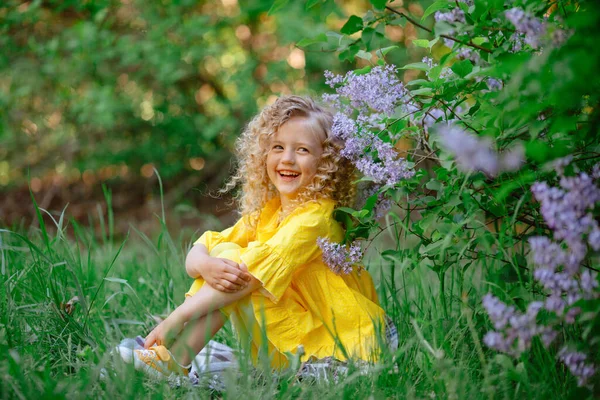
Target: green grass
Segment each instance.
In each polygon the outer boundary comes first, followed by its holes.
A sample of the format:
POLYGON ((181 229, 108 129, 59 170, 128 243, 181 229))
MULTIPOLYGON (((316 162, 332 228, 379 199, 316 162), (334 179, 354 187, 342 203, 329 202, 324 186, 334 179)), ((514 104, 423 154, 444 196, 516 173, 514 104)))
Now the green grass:
MULTIPOLYGON (((458 277, 449 271, 446 276, 444 293, 440 293, 438 275, 425 268, 408 269, 409 260, 393 267, 382 260, 375 244, 370 252, 369 268, 377 283, 382 303, 399 329, 400 349, 394 354, 389 354, 366 376, 354 372, 337 383, 299 382, 291 371, 276 374, 260 368, 243 367, 240 375, 230 375, 224 391, 216 393, 201 387, 171 387, 165 382, 155 382, 111 356, 110 351, 122 338, 146 333, 154 322, 152 315, 167 315, 181 302, 190 282, 182 263, 192 237, 171 238, 161 215, 163 230, 151 239, 133 228, 128 238, 115 239, 112 229, 112 215, 100 216, 99 235, 74 223, 67 225, 63 213, 54 217, 53 226, 46 226, 39 210, 39 228, 20 233, 5 229, 0 230, 0 393, 3 398, 164 398, 179 397, 202 398, 326 398, 511 399, 583 398, 587 392, 577 389, 573 380, 555 360, 555 356, 536 344, 517 361, 486 349, 480 340, 490 325, 479 303, 487 288, 482 275, 486 265, 463 277, 462 293, 458 289, 458 277), (75 297, 79 298, 71 314, 65 312, 65 304, 75 297), (108 371, 107 378, 101 379, 102 368, 108 371)), ((217 339, 230 344, 236 344, 230 329, 224 329, 217 339)))

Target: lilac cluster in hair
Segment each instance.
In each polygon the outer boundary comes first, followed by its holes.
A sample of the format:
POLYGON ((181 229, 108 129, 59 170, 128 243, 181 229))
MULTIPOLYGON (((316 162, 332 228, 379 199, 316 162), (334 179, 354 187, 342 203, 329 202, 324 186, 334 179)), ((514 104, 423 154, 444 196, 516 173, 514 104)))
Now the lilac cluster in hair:
MULTIPOLYGON (((532 254, 532 261, 536 268, 533 275, 546 291, 547 295, 544 301, 531 303, 526 314, 521 314, 489 294, 484 297, 483 303, 496 330, 488 332, 484 339, 487 346, 510 354, 516 354, 528 348, 534 335, 539 335, 546 347, 554 340, 562 324, 573 324, 582 310, 574 304, 581 300, 598 299, 600 295, 597 272, 584 268, 582 264, 588 254, 588 246, 595 251, 600 250, 600 229, 592 214, 595 205, 600 202, 600 189, 593 180, 599 178, 596 174, 600 167, 595 166, 591 176, 583 172, 575 176, 564 176, 564 168, 570 161, 570 157, 553 163, 560 178, 559 187, 550 187, 546 182, 538 182, 530 187, 535 197, 540 203, 541 213, 547 225, 552 231, 552 238, 545 236, 532 237, 529 241, 532 254), (535 318, 538 311, 543 309, 559 317, 549 325, 538 325, 535 318)), ((577 378, 580 385, 586 385, 596 370, 595 366, 585 362, 586 355, 564 349, 559 353, 559 357, 577 378)))
POLYGON ((481 171, 490 176, 495 176, 503 172, 517 171, 524 162, 524 149, 520 146, 516 146, 499 154, 494 150, 491 138, 483 137, 479 137, 466 131, 462 128, 452 123, 448 123, 438 127, 438 131, 441 147, 455 158, 458 168, 464 172, 481 171))
POLYGON ((333 242, 328 239, 323 237, 318 237, 317 243, 321 250, 323 260, 334 273, 338 274, 348 274, 353 271, 353 267, 361 262, 363 254, 359 245, 353 242, 349 247, 333 242))
POLYGON ((414 173, 403 158, 399 157, 392 144, 381 139, 375 132, 385 129, 385 121, 394 114, 397 108, 406 109, 407 91, 396 75, 396 69, 394 66, 375 66, 369 73, 358 75, 352 70, 344 76, 325 71, 326 83, 335 90, 336 94, 325 94, 323 99, 336 109, 332 129, 333 135, 345 143, 341 154, 352 162, 363 175, 371 179, 378 185, 394 186, 404 179, 412 177, 414 173))

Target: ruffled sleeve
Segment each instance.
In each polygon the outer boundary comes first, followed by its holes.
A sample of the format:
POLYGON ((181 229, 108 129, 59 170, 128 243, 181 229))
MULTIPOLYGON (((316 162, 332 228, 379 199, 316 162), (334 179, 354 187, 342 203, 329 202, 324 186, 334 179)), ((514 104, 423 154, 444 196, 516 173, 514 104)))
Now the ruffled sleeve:
POLYGON ((261 292, 274 302, 278 301, 290 284, 293 275, 303 266, 321 255, 321 251, 317 244, 317 237, 329 237, 331 230, 331 214, 334 208, 329 204, 311 203, 301 209, 295 211, 282 222, 277 231, 270 239, 263 243, 259 242, 250 243, 246 252, 240 259, 246 264, 250 273, 263 284, 261 292))
POLYGON ((255 239, 255 233, 253 229, 251 229, 247 217, 242 217, 235 225, 221 232, 210 231, 206 231, 199 239, 194 242, 194 245, 198 244, 202 244, 207 248, 209 253, 217 244, 224 242, 232 242, 237 244, 242 247, 247 247, 249 242, 255 239))

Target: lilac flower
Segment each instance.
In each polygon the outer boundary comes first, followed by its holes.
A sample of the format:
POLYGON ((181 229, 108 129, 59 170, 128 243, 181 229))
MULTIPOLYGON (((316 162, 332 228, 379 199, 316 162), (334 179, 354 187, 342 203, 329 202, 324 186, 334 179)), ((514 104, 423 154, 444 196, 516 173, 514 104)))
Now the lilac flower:
POLYGON ((397 76, 397 70, 395 66, 387 65, 385 67, 379 66, 372 68, 370 72, 366 74, 358 75, 353 71, 348 72, 344 77, 337 76, 326 70, 326 83, 336 90, 337 95, 349 99, 352 106, 360 111, 374 110, 389 116, 393 114, 396 107, 402 98, 407 95, 407 91, 402 83, 397 76))
POLYGON ((594 164, 591 175, 593 179, 597 180, 600 179, 600 163, 599 163, 595 165, 594 164))
POLYGON ((438 120, 445 117, 445 114, 443 110, 436 108, 430 108, 425 115, 422 122, 424 128, 429 128, 433 126, 438 120))
MULTIPOLYGON (((533 237, 529 240, 535 266, 533 276, 543 287, 548 295, 544 301, 531 303, 525 315, 521 315, 491 296, 484 298, 483 302, 497 331, 488 332, 485 339, 489 347, 511 354, 515 354, 524 346, 528 348, 532 335, 539 335, 545 345, 549 346, 561 328, 561 324, 574 324, 583 310, 574 304, 578 301, 596 299, 600 296, 597 272, 582 268, 582 262, 588 254, 588 244, 592 248, 598 244, 599 227, 592 214, 592 210, 600 200, 600 190, 590 175, 583 173, 568 177, 564 175, 565 168, 571 161, 571 157, 556 160, 553 164, 560 178, 560 187, 551 187, 545 182, 535 182, 530 189, 540 204, 540 210, 546 223, 553 230, 553 238, 541 236, 533 237), (542 308, 560 317, 546 326, 537 326, 531 317, 542 308)), ((587 363, 585 354, 563 349, 558 355, 578 381, 579 385, 585 385, 595 373, 597 367, 587 363)))
POLYGON ((480 55, 478 51, 472 48, 468 47, 463 47, 458 50, 456 57, 460 60, 470 60, 474 65, 478 65, 482 63, 482 60, 480 55))
POLYGON ((366 203, 369 198, 377 193, 377 198, 373 211, 376 218, 380 218, 386 215, 393 205, 393 201, 389 198, 385 197, 383 193, 378 193, 383 186, 371 183, 368 185, 363 187, 359 187, 359 196, 356 203, 356 207, 360 209, 364 207, 366 203))
POLYGON ((491 176, 495 176, 499 171, 498 158, 492 148, 492 141, 488 138, 480 138, 467 132, 458 126, 452 124, 442 125, 439 131, 441 142, 441 146, 448 152, 455 156, 458 167, 464 172, 479 170, 491 176))
POLYGON ((501 90, 503 86, 503 82, 500 80, 493 78, 487 78, 486 81, 486 83, 490 91, 497 91, 501 90))
POLYGON ((437 23, 441 21, 451 23, 451 24, 456 23, 462 23, 462 24, 466 23, 465 15, 462 9, 455 7, 451 11, 447 12, 438 11, 434 14, 434 18, 437 23))
POLYGON ((491 319, 496 329, 501 329, 505 328, 508 324, 510 319, 515 315, 515 309, 511 306, 509 307, 494 296, 488 293, 483 299, 483 305, 491 319))
POLYGON ((392 66, 375 66, 368 74, 357 75, 352 71, 343 76, 335 75, 330 72, 326 72, 326 83, 336 90, 335 94, 324 95, 324 99, 338 110, 334 117, 332 129, 333 135, 345 143, 340 155, 350 160, 363 175, 370 178, 380 185, 394 186, 404 179, 411 178, 415 174, 409 167, 404 158, 399 157, 392 144, 384 141, 372 131, 386 130, 385 120, 392 115, 398 107, 405 108, 406 97, 407 92, 396 75, 396 68, 392 66))
POLYGON ((600 249, 600 230, 597 226, 589 233, 588 238, 588 242, 590 246, 595 251, 599 251, 600 249))
POLYGON ((551 44, 554 46, 559 46, 563 45, 573 32, 566 31, 555 26, 551 26, 546 20, 542 20, 519 8, 516 7, 509 10, 505 11, 505 17, 514 25, 517 32, 510 40, 513 41, 513 52, 520 51, 523 46, 523 42, 535 49, 537 49, 546 44, 551 44))
POLYGON ((338 274, 348 274, 352 272, 353 266, 361 262, 363 255, 362 251, 359 245, 355 243, 352 243, 349 248, 338 243, 335 243, 324 237, 320 237, 316 240, 318 245, 322 251, 322 256, 323 260, 334 273, 338 274))
POLYGON ((575 351, 571 351, 565 347, 559 353, 559 358, 567 367, 574 376, 577 377, 579 386, 583 386, 587 385, 589 381, 596 373, 596 367, 592 364, 586 362, 588 356, 583 353, 575 351))
MULTIPOLYGON (((484 337, 484 343, 489 347, 510 354, 517 355, 530 347, 533 337, 545 332, 545 327, 538 326, 536 322, 537 315, 543 307, 543 302, 534 302, 529 305, 527 311, 524 313, 517 312, 514 307, 508 306, 491 294, 487 294, 483 299, 483 305, 489 315, 494 327, 498 331, 488 331, 484 337)), ((551 337, 547 335, 548 340, 551 337)))
MULTIPOLYGON (((499 158, 499 167, 501 171, 507 172, 511 172, 518 171, 525 162, 525 150, 523 146, 518 144, 507 150, 502 153, 499 158)), ((489 86, 489 79, 488 84, 489 86)))
POLYGON ((525 35, 524 41, 533 48, 536 49, 540 47, 542 37, 546 32, 546 24, 537 18, 519 8, 516 7, 509 10, 505 11, 505 17, 514 25, 517 32, 525 35))
POLYGON ((562 177, 560 181, 561 188, 550 187, 545 183, 535 183, 531 189, 535 197, 541 204, 540 210, 545 221, 553 231, 555 240, 565 240, 569 245, 573 259, 571 264, 580 262, 586 250, 581 246, 582 236, 591 233, 600 228, 589 211, 600 199, 600 189, 593 182, 591 177, 585 173, 573 177, 562 177))
MULTIPOLYGON (((449 68, 443 68, 440 74, 439 73, 439 78, 444 79, 445 79, 453 75, 455 73, 449 68)), ((422 60, 423 63, 427 64, 430 69, 435 67, 439 65, 438 64, 434 62, 432 58, 428 57, 424 57, 422 60)), ((426 72, 427 77, 430 77, 430 71, 426 72)))
POLYGON ((509 52, 516 53, 522 50, 525 44, 524 40, 522 35, 518 33, 515 33, 511 35, 511 37, 507 40, 510 45, 509 52))

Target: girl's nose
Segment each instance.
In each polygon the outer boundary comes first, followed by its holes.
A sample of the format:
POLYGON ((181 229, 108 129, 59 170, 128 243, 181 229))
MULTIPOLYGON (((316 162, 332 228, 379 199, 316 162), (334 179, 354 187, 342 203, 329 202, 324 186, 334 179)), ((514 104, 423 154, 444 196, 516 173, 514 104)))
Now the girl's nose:
POLYGON ((295 160, 294 153, 292 150, 287 150, 283 152, 282 159, 281 158, 282 163, 289 164, 294 164, 295 160))

